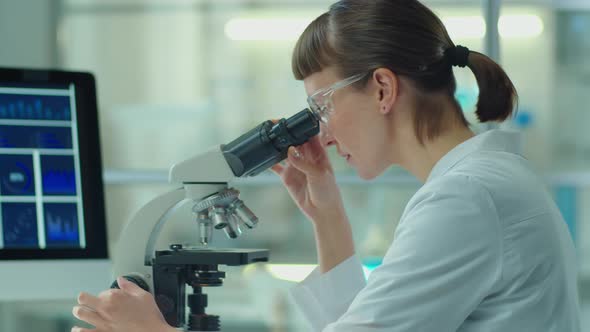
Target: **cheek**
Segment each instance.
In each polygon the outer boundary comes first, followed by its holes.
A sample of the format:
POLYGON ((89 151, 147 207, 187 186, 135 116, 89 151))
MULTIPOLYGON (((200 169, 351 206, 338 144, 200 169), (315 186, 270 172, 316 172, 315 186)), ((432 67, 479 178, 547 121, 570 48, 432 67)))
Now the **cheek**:
POLYGON ((346 109, 338 108, 330 115, 328 125, 327 124, 328 130, 336 140, 340 143, 347 138, 349 132, 354 129, 354 121, 352 121, 351 114, 346 109))
POLYGON ((372 106, 368 100, 360 103, 348 103, 346 108, 342 107, 338 108, 330 119, 329 129, 343 151, 349 153, 353 156, 353 164, 360 177, 364 179, 368 179, 373 178, 378 175, 389 165, 388 160, 390 151, 386 148, 389 144, 386 132, 385 118, 379 114, 376 110, 368 109, 372 106))
MULTIPOLYGON (((369 113, 356 119, 356 125, 358 136, 353 155, 355 157, 356 167, 360 177, 364 179, 371 179, 379 175, 391 165, 392 144, 391 139, 388 135, 388 127, 386 123, 386 118, 376 113, 369 113)), ((370 112, 369 109, 364 111, 370 112)))
POLYGON ((358 122, 353 112, 343 112, 336 114, 330 119, 330 123, 329 125, 330 131, 340 147, 344 152, 352 154, 354 156, 358 155, 359 151, 362 150, 362 127, 358 122))

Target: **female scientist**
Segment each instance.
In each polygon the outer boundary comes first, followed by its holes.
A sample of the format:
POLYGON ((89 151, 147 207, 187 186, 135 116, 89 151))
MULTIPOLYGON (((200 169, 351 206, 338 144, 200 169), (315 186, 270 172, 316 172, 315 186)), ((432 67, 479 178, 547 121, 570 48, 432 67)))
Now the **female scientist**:
MULTIPOLYGON (((297 148, 291 148, 287 162, 273 167, 298 206, 313 224, 317 245, 319 267, 293 291, 294 298, 315 331, 362 332, 409 331, 539 331, 580 332, 574 248, 564 221, 541 180, 532 173, 530 163, 517 152, 518 136, 496 129, 474 136, 454 96, 456 84, 451 66, 470 67, 480 87, 476 113, 481 122, 502 121, 510 117, 517 99, 515 88, 501 67, 486 56, 453 43, 440 19, 417 0, 341 0, 309 25, 297 42, 293 56, 293 70, 296 78, 304 82, 310 106, 322 115, 322 135, 297 148), (355 253, 349 222, 325 148, 333 145, 363 179, 373 179, 393 164, 400 165, 425 183, 407 204, 383 263, 365 280, 359 258, 355 253)), ((121 279, 122 290, 97 297, 82 293, 74 310, 75 316, 97 327, 96 331, 174 331, 162 319, 151 295, 121 279)), ((95 331, 90 329, 74 328, 76 332, 95 331)))

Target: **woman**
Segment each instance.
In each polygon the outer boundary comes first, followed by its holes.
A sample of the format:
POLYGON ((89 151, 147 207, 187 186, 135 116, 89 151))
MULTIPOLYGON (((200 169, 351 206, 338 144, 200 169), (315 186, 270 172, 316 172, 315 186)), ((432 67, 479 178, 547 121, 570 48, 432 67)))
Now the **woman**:
MULTIPOLYGON (((319 266, 308 278, 294 289, 293 296, 316 331, 579 331, 574 249, 566 227, 552 199, 525 159, 515 150, 519 139, 510 133, 494 130, 475 136, 454 97, 455 85, 452 66, 470 67, 475 76, 480 90, 476 113, 481 122, 500 121, 510 118, 516 99, 515 89, 504 71, 485 55, 454 45, 440 20, 417 0, 341 0, 310 24, 297 42, 293 57, 293 68, 296 78, 304 81, 310 107, 322 116, 322 136, 290 151, 287 163, 274 166, 294 200, 313 224, 317 243, 319 266), (425 183, 407 205, 395 234, 395 238, 382 263, 365 282, 359 260, 355 253, 349 223, 325 148, 333 145, 364 179, 372 179, 394 164, 400 165, 425 183)), ((168 331, 150 295, 122 280, 122 291, 111 291, 97 298, 81 293, 80 303, 96 310, 75 307, 75 316, 99 327, 97 331, 168 331)))

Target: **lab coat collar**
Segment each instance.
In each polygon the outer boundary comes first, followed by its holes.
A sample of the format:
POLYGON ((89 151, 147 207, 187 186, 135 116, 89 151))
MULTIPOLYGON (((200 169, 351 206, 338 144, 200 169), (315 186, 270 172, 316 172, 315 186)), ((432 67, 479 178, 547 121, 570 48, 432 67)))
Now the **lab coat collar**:
POLYGON ((521 134, 516 131, 511 131, 495 129, 481 133, 475 136, 458 145, 441 158, 434 166, 429 175, 426 182, 428 182, 439 176, 443 175, 451 169, 462 160, 474 152, 479 151, 499 151, 522 155, 521 140, 521 134))

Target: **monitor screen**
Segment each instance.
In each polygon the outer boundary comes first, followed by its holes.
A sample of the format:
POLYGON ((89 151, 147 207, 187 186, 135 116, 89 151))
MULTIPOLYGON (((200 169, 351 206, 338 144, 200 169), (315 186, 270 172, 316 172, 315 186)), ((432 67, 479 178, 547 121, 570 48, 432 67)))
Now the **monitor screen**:
POLYGON ((0 69, 0 259, 106 258, 106 234, 96 99, 94 77, 88 73, 56 71, 0 69))

